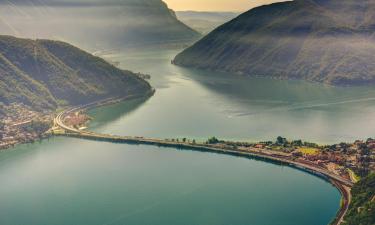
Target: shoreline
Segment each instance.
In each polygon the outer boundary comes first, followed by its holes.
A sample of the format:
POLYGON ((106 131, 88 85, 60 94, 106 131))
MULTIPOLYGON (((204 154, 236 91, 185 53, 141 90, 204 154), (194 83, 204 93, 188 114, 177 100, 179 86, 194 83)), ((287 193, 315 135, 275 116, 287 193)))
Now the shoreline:
POLYGON ((335 218, 328 225, 338 225, 342 224, 351 202, 351 188, 354 184, 350 181, 345 182, 336 176, 332 174, 327 170, 323 169, 299 162, 292 161, 288 159, 253 151, 251 152, 247 152, 239 150, 225 149, 206 145, 174 142, 155 139, 147 139, 140 137, 125 137, 93 133, 88 131, 83 131, 65 126, 62 121, 66 113, 70 113, 79 110, 86 110, 94 108, 117 103, 128 100, 145 97, 150 97, 156 92, 153 90, 145 96, 130 96, 119 99, 109 99, 64 111, 55 118, 55 125, 56 125, 69 133, 59 133, 53 135, 83 139, 116 143, 120 143, 140 145, 152 145, 162 147, 167 147, 171 148, 216 153, 261 160, 267 163, 268 162, 275 163, 291 167, 291 168, 298 169, 320 178, 330 183, 340 192, 342 204, 337 212, 335 218))
MULTIPOLYGON (((47 139, 53 136, 54 135, 53 131, 55 127, 55 121, 56 115, 59 115, 58 111, 57 111, 50 114, 44 114, 51 117, 50 123, 53 124, 46 132, 40 134, 37 138, 31 139, 24 141, 15 141, 15 142, 11 144, 6 146, 7 147, 0 146, 0 152, 3 151, 10 150, 17 147, 18 146, 30 144, 47 139)), ((99 100, 95 102, 87 104, 85 109, 89 109, 91 108, 98 107, 115 104, 125 101, 134 99, 149 98, 155 93, 155 89, 151 88, 147 93, 139 95, 132 95, 124 97, 119 98, 113 97, 115 98, 109 98, 101 100, 99 100)), ((72 107, 76 107, 72 109, 77 109, 77 110, 83 106, 70 106, 72 107)), ((65 112, 67 111, 62 111, 65 112)))
POLYGON ((194 69, 195 70, 209 72, 227 74, 231 74, 238 77, 251 78, 255 78, 266 79, 278 81, 294 81, 305 82, 309 83, 313 85, 322 85, 330 87, 342 88, 359 87, 371 87, 373 84, 366 82, 361 82, 353 84, 337 83, 330 83, 327 81, 322 81, 324 82, 307 79, 292 77, 282 77, 274 75, 275 76, 261 75, 259 74, 255 75, 252 73, 241 72, 222 69, 206 68, 201 67, 192 65, 185 65, 180 63, 176 63, 175 59, 173 59, 172 61, 171 59, 171 64, 182 68, 194 69))
POLYGON ((315 168, 310 165, 292 161, 268 155, 255 152, 249 152, 233 150, 201 145, 197 144, 195 145, 184 143, 166 142, 162 140, 153 139, 141 140, 136 138, 104 135, 92 135, 94 133, 84 132, 82 133, 69 133, 56 135, 60 136, 97 141, 108 142, 121 144, 142 145, 150 145, 169 148, 205 152, 228 155, 253 159, 260 160, 267 163, 274 163, 286 166, 306 172, 330 183, 340 192, 342 200, 340 207, 332 221, 328 225, 340 225, 343 221, 350 204, 351 198, 351 182, 345 183, 336 176, 327 171, 322 170, 318 168, 315 168))
POLYGON ((96 134, 94 133, 73 128, 67 126, 62 122, 65 114, 83 110, 85 111, 94 108, 115 104, 129 100, 145 98, 148 98, 154 95, 156 89, 151 89, 148 93, 141 95, 133 95, 120 98, 110 98, 91 103, 81 106, 77 106, 63 111, 56 116, 54 120, 54 128, 52 128, 50 133, 40 140, 48 138, 52 136, 61 136, 88 140, 110 142, 114 143, 140 145, 152 145, 160 147, 207 152, 243 157, 251 159, 260 160, 267 163, 272 163, 286 166, 303 171, 326 181, 333 185, 341 194, 341 200, 342 204, 337 212, 335 218, 327 225, 339 225, 343 222, 351 201, 351 188, 353 184, 349 181, 345 184, 327 170, 323 171, 310 165, 299 162, 291 161, 285 158, 275 156, 253 151, 247 151, 219 148, 215 146, 211 146, 202 144, 196 144, 176 142, 154 139, 146 139, 142 137, 126 137, 96 134), (64 131, 63 133, 55 133, 56 126, 64 131))

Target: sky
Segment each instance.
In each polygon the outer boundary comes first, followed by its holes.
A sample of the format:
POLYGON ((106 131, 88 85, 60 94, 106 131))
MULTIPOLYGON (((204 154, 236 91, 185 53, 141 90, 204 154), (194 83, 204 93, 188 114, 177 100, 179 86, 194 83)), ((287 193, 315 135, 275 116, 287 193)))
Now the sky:
POLYGON ((163 0, 168 4, 169 8, 171 8, 176 11, 192 10, 199 11, 246 11, 252 8, 260 5, 274 3, 272 2, 283 1, 281 0, 163 0))

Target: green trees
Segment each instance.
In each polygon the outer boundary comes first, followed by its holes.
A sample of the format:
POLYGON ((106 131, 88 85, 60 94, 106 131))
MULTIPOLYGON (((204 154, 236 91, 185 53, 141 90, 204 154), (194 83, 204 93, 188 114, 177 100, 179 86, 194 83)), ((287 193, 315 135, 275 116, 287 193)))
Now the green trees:
POLYGON ((31 133, 34 132, 40 134, 44 133, 50 128, 51 124, 49 122, 37 120, 33 120, 31 123, 23 127, 24 130, 31 133))
POLYGON ((224 24, 176 56, 174 64, 195 68, 206 69, 213 71, 223 71, 252 76, 260 74, 270 78, 281 78, 302 79, 336 85, 364 85, 375 84, 375 50, 372 39, 367 39, 367 33, 362 31, 368 29, 373 36, 372 22, 366 18, 375 17, 375 10, 365 11, 356 9, 360 7, 369 8, 373 1, 344 0, 315 0, 311 1, 291 1, 273 4, 253 9, 245 13, 229 22, 224 24), (358 37, 362 40, 360 45, 352 45, 350 40, 357 40, 358 37), (277 38, 272 38, 275 34, 279 34, 277 38), (338 21, 337 18, 347 18, 338 21), (324 61, 319 56, 325 56, 324 61), (296 16, 303 14, 303 18, 296 16), (361 24, 359 27, 353 24, 361 24), (237 40, 247 40, 239 42, 237 40))
POLYGON ((352 188, 352 192, 353 198, 349 210, 345 218, 345 225, 375 225, 375 174, 372 174, 362 179, 352 188))
MULTIPOLYGON (((145 95, 151 91, 151 86, 132 72, 118 69, 104 60, 71 45, 62 42, 45 40, 32 40, 0 35, 0 79, 0 102, 6 105, 13 103, 22 103, 36 111, 53 110, 65 103, 72 105, 83 104, 111 97, 125 97, 131 95, 145 95), (37 51, 37 57, 34 56, 37 51)), ((1 104, 0 115, 4 108, 1 104)))
POLYGON ((278 138, 277 136, 276 144, 282 146, 286 145, 288 143, 287 139, 280 136, 278 138))
POLYGON ((207 140, 207 144, 216 144, 220 142, 216 137, 212 137, 207 140))
POLYGON ((292 146, 296 146, 301 147, 303 144, 302 140, 296 140, 292 142, 292 146))

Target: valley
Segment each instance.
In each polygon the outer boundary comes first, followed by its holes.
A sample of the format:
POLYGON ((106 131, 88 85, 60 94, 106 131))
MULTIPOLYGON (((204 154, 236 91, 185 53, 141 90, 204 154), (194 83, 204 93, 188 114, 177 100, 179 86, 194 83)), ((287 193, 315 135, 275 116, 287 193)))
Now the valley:
MULTIPOLYGON (((0 181, 0 224, 57 225, 87 224, 94 225, 192 225, 252 224, 257 225, 373 225, 375 218, 375 141, 373 137, 375 130, 375 84, 374 0, 298 0, 274 3, 254 8, 246 12, 174 11, 162 0, 109 0, 105 3, 99 0, 15 0, 0 2, 0 181)), ((263 0, 250 3, 260 5, 273 1, 263 0)), ((199 1, 194 7, 202 7, 209 2, 199 1)), ((169 1, 174 6, 181 3, 169 1)))

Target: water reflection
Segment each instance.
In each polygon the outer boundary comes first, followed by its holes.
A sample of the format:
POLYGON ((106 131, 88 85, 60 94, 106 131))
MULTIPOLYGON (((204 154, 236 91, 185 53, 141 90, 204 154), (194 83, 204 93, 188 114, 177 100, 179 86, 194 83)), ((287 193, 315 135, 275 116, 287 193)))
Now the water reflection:
MULTIPOLYGON (((105 129, 106 132, 128 135, 136 135, 165 138, 172 137, 206 138, 212 136, 216 136, 227 139, 252 141, 271 140, 280 135, 293 139, 301 139, 323 143, 333 143, 371 137, 375 132, 375 89, 368 87, 333 87, 328 85, 311 83, 303 81, 292 81, 242 77, 237 75, 182 68, 171 64, 170 61, 179 50, 170 50, 162 51, 158 49, 150 52, 120 53, 110 56, 112 60, 120 61, 123 67, 153 75, 151 83, 157 88, 156 95, 146 104, 137 108, 137 113, 129 114, 120 118, 111 129, 105 129)), ((127 108, 126 104, 118 106, 120 112, 122 107, 127 108)))

